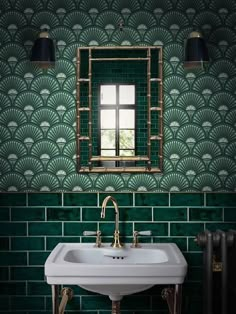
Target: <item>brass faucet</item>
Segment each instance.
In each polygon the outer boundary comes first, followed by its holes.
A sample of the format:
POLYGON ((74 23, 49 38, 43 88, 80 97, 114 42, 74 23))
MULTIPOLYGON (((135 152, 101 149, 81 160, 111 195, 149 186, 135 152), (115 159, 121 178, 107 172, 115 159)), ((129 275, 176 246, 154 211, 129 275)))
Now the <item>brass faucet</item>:
POLYGON ((122 248, 123 246, 124 245, 120 242, 119 233, 119 213, 118 204, 116 200, 112 196, 108 196, 103 200, 102 205, 101 214, 101 218, 105 218, 105 212, 108 201, 112 201, 115 211, 115 224, 114 239, 113 243, 110 245, 114 248, 122 248))

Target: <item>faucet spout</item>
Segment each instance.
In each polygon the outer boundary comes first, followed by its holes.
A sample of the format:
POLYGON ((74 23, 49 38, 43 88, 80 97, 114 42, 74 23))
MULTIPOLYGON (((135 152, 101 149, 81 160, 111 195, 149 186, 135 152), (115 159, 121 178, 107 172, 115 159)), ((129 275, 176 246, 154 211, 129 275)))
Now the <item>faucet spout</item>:
POLYGON ((120 248, 123 247, 123 244, 120 243, 119 234, 119 213, 118 204, 116 200, 116 199, 111 196, 108 196, 103 200, 102 205, 101 214, 101 218, 105 218, 105 213, 107 205, 108 202, 111 201, 114 207, 115 213, 115 225, 114 238, 114 242, 112 243, 112 247, 120 248))

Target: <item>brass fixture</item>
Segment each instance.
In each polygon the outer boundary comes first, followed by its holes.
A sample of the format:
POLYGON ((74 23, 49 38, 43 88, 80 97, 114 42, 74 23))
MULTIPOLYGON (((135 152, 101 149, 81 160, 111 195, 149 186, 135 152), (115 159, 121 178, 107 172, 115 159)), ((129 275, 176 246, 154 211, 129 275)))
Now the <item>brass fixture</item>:
POLYGON ((94 246, 95 247, 100 248, 102 246, 101 239, 101 231, 99 230, 95 231, 84 231, 83 234, 85 236, 95 236, 96 234, 96 242, 94 246))
POLYGON ((212 271, 215 272, 222 272, 223 268, 223 263, 218 261, 217 262, 217 258, 215 254, 213 256, 212 267, 212 271))
POLYGON ((98 230, 96 234, 96 240, 95 247, 100 248, 102 246, 101 241, 101 231, 98 230))
POLYGON ((52 285, 52 296, 53 310, 53 314, 63 314, 65 310, 68 301, 70 301, 73 297, 73 291, 71 288, 65 287, 61 290, 61 294, 62 300, 61 298, 60 306, 58 301, 59 291, 59 286, 57 285, 52 285))
POLYGON ((173 287, 164 288, 161 293, 162 299, 166 300, 167 304, 168 304, 169 312, 171 314, 181 314, 182 295, 182 286, 179 284, 177 284, 173 287))
POLYGON ((132 248, 140 248, 141 246, 138 242, 138 235, 145 236, 151 236, 152 232, 150 231, 134 231, 133 234, 133 241, 131 247, 132 248))
POLYGON ((111 196, 107 196, 103 201, 102 203, 101 218, 105 218, 105 212, 107 204, 110 200, 112 202, 115 210, 115 224, 114 239, 113 243, 110 245, 114 248, 122 248, 123 246, 124 245, 120 242, 119 233, 119 213, 118 204, 116 200, 116 199, 111 196))

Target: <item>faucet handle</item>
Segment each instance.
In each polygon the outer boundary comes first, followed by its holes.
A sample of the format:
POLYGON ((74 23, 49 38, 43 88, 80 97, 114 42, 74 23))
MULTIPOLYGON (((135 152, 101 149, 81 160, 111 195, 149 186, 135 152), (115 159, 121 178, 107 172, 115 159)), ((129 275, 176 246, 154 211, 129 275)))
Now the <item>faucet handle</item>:
POLYGON ((152 231, 151 230, 147 230, 145 231, 140 231, 139 230, 138 235, 145 236, 151 236, 152 235, 152 231))
POLYGON ((101 239, 101 231, 99 230, 95 231, 84 231, 83 234, 85 236, 96 236, 96 240, 95 247, 99 247, 98 248, 102 246, 101 239))
POLYGON ((96 236, 97 235, 97 231, 84 231, 83 234, 85 236, 96 236))
POLYGON ((138 235, 144 236, 148 236, 152 235, 152 232, 149 230, 145 231, 134 231, 133 234, 133 242, 131 246, 131 248, 140 248, 141 246, 138 242, 138 235))

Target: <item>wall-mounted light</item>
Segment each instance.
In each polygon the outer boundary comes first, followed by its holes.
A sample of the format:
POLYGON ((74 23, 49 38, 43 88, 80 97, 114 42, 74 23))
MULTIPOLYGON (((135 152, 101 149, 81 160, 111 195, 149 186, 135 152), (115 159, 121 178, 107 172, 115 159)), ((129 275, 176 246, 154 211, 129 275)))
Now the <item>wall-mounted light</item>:
POLYGON ((190 33, 188 38, 187 39, 185 49, 185 58, 184 67, 187 68, 196 68, 203 67, 204 63, 209 61, 209 57, 207 47, 204 39, 201 33, 197 31, 194 31, 190 33))
POLYGON ((53 41, 49 36, 49 34, 47 30, 45 30, 40 33, 38 38, 36 39, 32 48, 32 51, 30 61, 36 63, 39 67, 43 68, 47 68, 52 67, 55 65, 55 50, 53 41))

